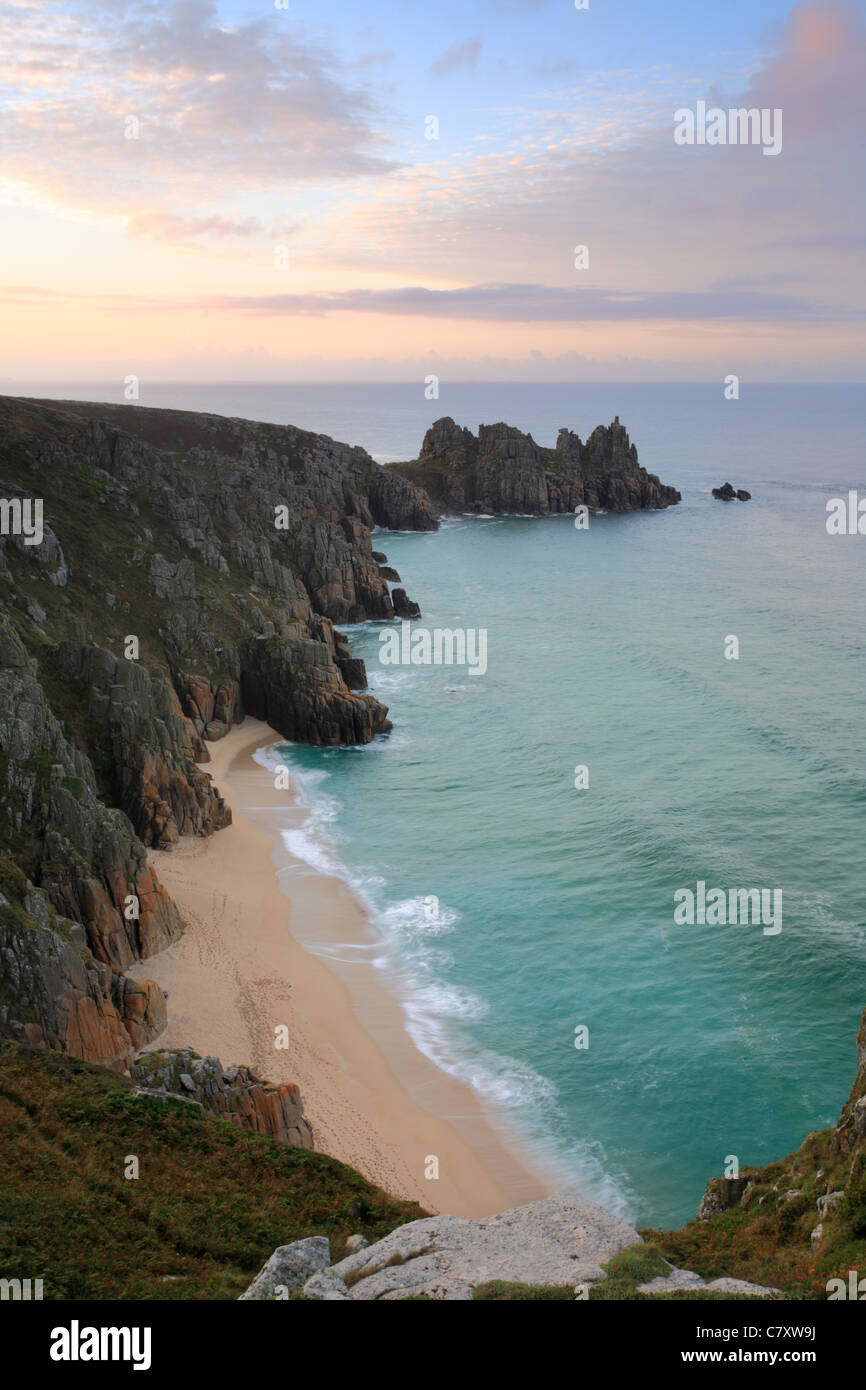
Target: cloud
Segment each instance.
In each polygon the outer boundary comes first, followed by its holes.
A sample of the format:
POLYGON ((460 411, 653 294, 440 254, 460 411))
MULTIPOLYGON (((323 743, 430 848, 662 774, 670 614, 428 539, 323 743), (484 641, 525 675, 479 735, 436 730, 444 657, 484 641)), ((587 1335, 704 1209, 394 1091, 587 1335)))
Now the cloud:
POLYGON ((803 0, 795 5, 782 32, 778 52, 753 79, 751 98, 785 108, 785 118, 801 140, 829 137, 833 140, 860 141, 866 112, 866 31, 861 8, 852 0, 803 0))
POLYGON ((371 51, 363 54, 353 61, 352 66, 360 69, 364 69, 391 63, 396 59, 396 53, 392 50, 383 50, 371 51))
POLYGON ((196 239, 244 239, 264 235, 265 229, 260 219, 255 217, 241 218, 214 216, 195 218, 158 211, 146 211, 132 215, 128 220, 127 229, 130 235, 150 238, 155 241, 178 245, 196 239))
POLYGON ((811 250, 837 252, 860 252, 866 249, 866 231, 850 235, 828 231, 828 232, 785 239, 781 239, 770 244, 771 249, 811 250))
POLYGON ((480 39, 468 39, 453 44, 438 57, 431 66, 431 72, 438 76, 444 76, 461 69, 475 70, 483 46, 480 39))
POLYGON ((375 98, 322 46, 299 39, 283 13, 275 9, 254 20, 229 26, 221 23, 212 0, 179 0, 165 7, 148 4, 116 8, 98 0, 67 6, 51 0, 37 11, 17 6, 0 14, 0 44, 5 54, 1 82, 0 142, 5 176, 71 203, 109 212, 125 212, 146 201, 176 213, 180 204, 213 207, 226 187, 234 193, 282 190, 286 185, 382 175, 396 167, 376 126, 380 114, 375 98))
MULTIPOLYGON (((745 83, 735 71, 717 89, 696 73, 593 72, 517 105, 488 115, 488 140, 427 161, 423 167, 401 171, 362 206, 350 207, 340 226, 351 242, 354 269, 386 267, 410 278, 423 266, 425 279, 474 283, 489 278, 525 283, 543 279, 574 284, 573 246, 589 246, 592 283, 609 291, 624 284, 647 294, 668 285, 694 294, 721 280, 720 293, 774 288, 763 276, 801 277, 801 298, 793 303, 729 299, 739 312, 805 315, 811 301, 818 317, 862 302, 862 286, 852 280, 849 252, 861 249, 866 228, 861 149, 866 84, 866 34, 859 9, 843 0, 795 5, 764 62, 752 61, 745 83), (779 158, 765 159, 755 146, 680 147, 673 144, 673 111, 702 98, 723 106, 782 107, 785 141, 779 158)), ((322 261, 344 265, 335 237, 322 240, 322 261)), ((718 313, 715 296, 703 301, 710 316, 718 313)))
POLYGON ((566 58, 560 58, 553 60, 548 60, 535 65, 534 70, 539 76, 563 76, 568 75, 576 71, 578 65, 574 59, 566 58))
MULTIPOLYGON (((255 295, 215 294, 187 297, 124 296, 106 301, 104 306, 129 311, 217 312, 268 317, 318 317, 335 313, 357 313, 499 323, 563 323, 674 322, 738 320, 759 320, 766 323, 847 322, 865 316, 856 309, 821 307, 795 296, 771 294, 755 290, 722 288, 707 291, 607 292, 590 288, 575 289, 533 284, 489 283, 436 291, 417 285, 384 290, 361 288, 341 291, 255 295)), ((78 302, 86 297, 99 304, 99 296, 85 296, 31 286, 0 287, 0 299, 16 303, 78 302)))

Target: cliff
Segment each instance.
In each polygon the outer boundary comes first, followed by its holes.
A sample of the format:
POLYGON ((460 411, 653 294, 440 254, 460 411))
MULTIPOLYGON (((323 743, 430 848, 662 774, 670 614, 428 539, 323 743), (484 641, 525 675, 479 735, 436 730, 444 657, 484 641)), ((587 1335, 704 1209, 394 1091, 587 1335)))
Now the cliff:
POLYGON ((480 427, 477 437, 468 429, 459 427, 450 417, 443 417, 427 431, 418 460, 392 466, 407 479, 423 488, 446 513, 476 512, 544 515, 571 512, 578 506, 615 511, 663 508, 681 501, 680 493, 640 466, 636 449, 617 417, 611 425, 597 427, 585 443, 569 429, 561 429, 554 449, 538 446, 531 436, 502 423, 480 427))
POLYGON ((156 983, 127 981, 123 971, 173 942, 182 930, 181 919, 146 860, 148 847, 169 848, 183 835, 209 835, 229 823, 229 811, 199 763, 208 762, 207 746, 248 713, 266 719, 288 739, 319 744, 365 743, 390 728, 386 707, 362 692, 367 674, 334 623, 396 616, 387 578, 370 545, 373 526, 433 529, 439 524, 428 498, 409 481, 377 465, 365 451, 298 430, 192 413, 0 397, 0 495, 4 500, 0 546, 0 850, 5 888, 0 906, 0 1034, 125 1070, 165 1026, 165 1000, 156 983))

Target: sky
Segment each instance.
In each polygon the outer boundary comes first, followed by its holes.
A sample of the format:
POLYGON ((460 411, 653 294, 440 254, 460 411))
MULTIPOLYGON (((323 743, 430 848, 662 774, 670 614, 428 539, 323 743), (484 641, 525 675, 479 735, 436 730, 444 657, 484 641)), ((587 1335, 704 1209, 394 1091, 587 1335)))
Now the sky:
POLYGON ((862 154, 866 107, 866 9, 862 0, 587 0, 489 0, 459 4, 399 0, 182 0, 159 4, 93 0, 0 0, 0 381, 121 379, 131 374, 167 381, 300 380, 703 380, 847 381, 864 379, 864 192, 862 154), (782 148, 768 156, 760 144, 678 144, 676 113, 700 104, 774 111, 782 148))

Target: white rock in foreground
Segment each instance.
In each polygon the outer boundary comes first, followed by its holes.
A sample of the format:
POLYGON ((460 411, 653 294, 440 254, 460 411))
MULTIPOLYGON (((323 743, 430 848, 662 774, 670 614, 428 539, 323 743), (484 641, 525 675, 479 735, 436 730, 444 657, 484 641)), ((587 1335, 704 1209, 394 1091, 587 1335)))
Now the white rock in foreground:
POLYGON ((709 1292, 736 1294, 765 1297, 777 1297, 781 1292, 777 1289, 727 1277, 718 1278, 708 1283, 696 1272, 670 1267, 670 1274, 661 1276, 639 1286, 638 1291, 643 1294, 654 1295, 672 1292, 702 1290, 709 1292))
MULTIPOLYGON (((395 1300, 422 1294, 433 1300, 471 1300, 473 1288, 493 1279, 550 1286, 593 1284, 603 1279, 602 1264, 624 1248, 641 1242, 638 1232, 600 1206, 576 1197, 553 1197, 477 1220, 441 1215, 405 1224, 377 1243, 340 1261, 329 1272, 347 1286, 350 1300, 395 1300)), ((310 1281, 310 1297, 322 1298, 324 1280, 310 1281)))
POLYGON ((330 1259, 330 1247, 327 1237, 312 1237, 277 1248, 239 1300, 267 1301, 275 1299, 284 1299, 307 1282, 314 1273, 327 1270, 330 1259))

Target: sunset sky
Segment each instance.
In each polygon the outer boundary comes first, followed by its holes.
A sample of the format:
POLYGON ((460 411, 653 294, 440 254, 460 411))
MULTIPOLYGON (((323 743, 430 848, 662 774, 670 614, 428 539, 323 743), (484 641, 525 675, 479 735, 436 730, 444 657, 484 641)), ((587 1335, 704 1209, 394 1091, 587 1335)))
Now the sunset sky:
POLYGON ((291 0, 285 10, 263 0, 134 4, 6 0, 0 6, 0 178, 3 323, 0 382, 103 379, 137 373, 168 380, 306 379, 409 380, 434 372, 456 379, 712 380, 733 371, 766 380, 863 380, 865 231, 862 166, 866 81, 866 14, 859 0, 791 4, 789 0, 594 0, 578 11, 571 0, 487 0, 459 5, 411 0, 291 0), (754 146, 676 146, 673 112, 699 102, 783 109, 783 150, 773 159, 754 146), (589 247, 589 269, 573 266, 577 244, 589 247))

